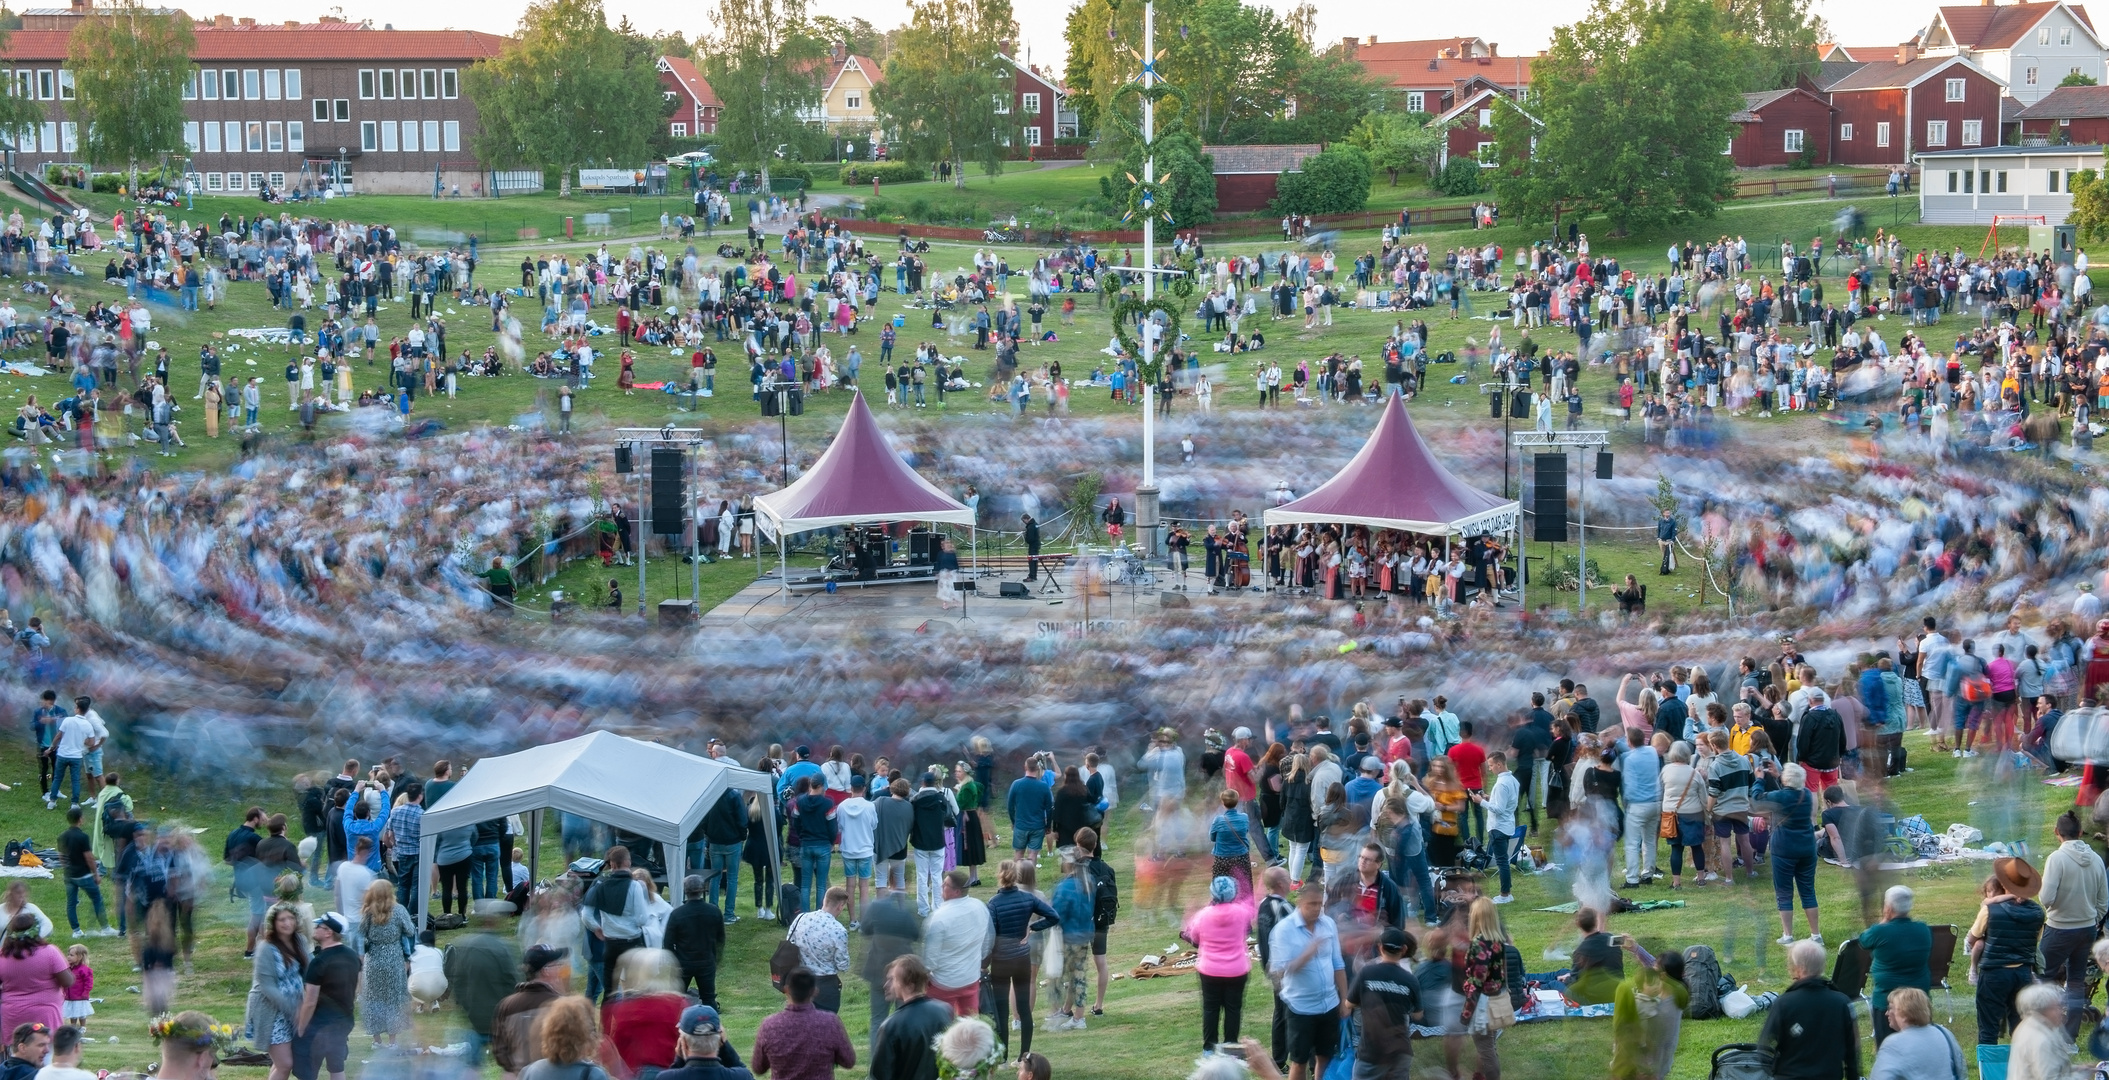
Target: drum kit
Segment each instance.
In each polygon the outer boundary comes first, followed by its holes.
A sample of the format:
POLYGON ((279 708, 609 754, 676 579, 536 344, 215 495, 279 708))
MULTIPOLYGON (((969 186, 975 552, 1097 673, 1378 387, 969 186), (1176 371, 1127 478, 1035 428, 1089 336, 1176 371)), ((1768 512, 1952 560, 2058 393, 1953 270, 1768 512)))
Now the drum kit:
POLYGON ((1146 560, 1133 549, 1124 547, 1099 556, 1100 579, 1105 582, 1126 584, 1131 590, 1153 588, 1156 584, 1156 576, 1146 560))

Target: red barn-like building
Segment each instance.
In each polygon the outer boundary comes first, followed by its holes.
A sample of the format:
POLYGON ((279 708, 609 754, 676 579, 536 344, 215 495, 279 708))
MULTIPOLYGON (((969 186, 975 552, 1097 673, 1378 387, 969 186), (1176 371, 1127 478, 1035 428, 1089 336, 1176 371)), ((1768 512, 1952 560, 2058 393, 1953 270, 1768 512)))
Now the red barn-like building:
POLYGON ((1496 109, 1504 107, 1503 99, 1513 99, 1511 90, 1486 80, 1476 79, 1459 88, 1454 105, 1430 121, 1430 125, 1445 130, 1445 143, 1436 168, 1446 167, 1452 157, 1464 157, 1476 160, 1484 168, 1495 167, 1493 123, 1496 109))
POLYGON ((1810 85, 1800 84, 1784 89, 1744 95, 1744 109, 1731 117, 1740 126, 1728 149, 1738 167, 1784 166, 1800 162, 1804 157, 1816 164, 1831 164, 1833 119, 1837 109, 1810 85))
POLYGON ((1975 63, 1961 56, 1918 57, 1910 46, 1900 47, 1894 59, 1866 63, 1823 86, 1835 111, 1833 163, 1878 166, 1907 162, 1920 152, 1998 145, 2004 85, 1975 63))
POLYGON ((2060 87, 2020 112, 2017 118, 2022 144, 2080 145, 2085 144, 2109 144, 2109 85, 2060 87))

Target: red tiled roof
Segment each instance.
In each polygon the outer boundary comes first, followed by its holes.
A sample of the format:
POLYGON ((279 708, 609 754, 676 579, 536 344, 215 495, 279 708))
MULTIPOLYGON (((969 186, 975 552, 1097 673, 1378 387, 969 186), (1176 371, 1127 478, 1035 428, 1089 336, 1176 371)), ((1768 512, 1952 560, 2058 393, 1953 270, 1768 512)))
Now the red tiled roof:
POLYGON ((2109 86, 2094 85, 2056 88, 2043 98, 2021 110, 2016 117, 2023 120, 2056 119, 2109 118, 2109 86))
POLYGON ((1248 174, 1264 174, 1271 175, 1298 170, 1305 159, 1322 153, 1323 147, 1317 144, 1203 146, 1203 154, 1213 158, 1215 175, 1248 174))
MULTIPOLYGON (((467 63, 498 56, 509 39, 484 32, 457 30, 375 30, 354 24, 320 23, 289 27, 278 25, 222 27, 199 25, 194 31, 193 59, 200 62, 373 60, 378 61, 449 61, 467 63)), ((9 35, 0 61, 55 61, 67 58, 70 30, 18 30, 9 35)))
POLYGON ((659 61, 699 105, 710 108, 722 108, 721 101, 690 59, 684 57, 662 56, 659 61))
MULTIPOLYGON (((1941 19, 1947 26, 1954 43, 1962 47, 1977 50, 1994 50, 2011 48, 2029 31, 2061 5, 2057 1, 1989 6, 1944 6, 1939 9, 1941 19)), ((2074 16, 2092 31, 2091 23, 2082 8, 2070 7, 2074 16)))
POLYGON ((1358 59, 1367 56, 1373 56, 1384 60, 1433 58, 1447 50, 1456 50, 1459 56, 1469 43, 1480 40, 1475 37, 1447 37, 1449 38, 1358 44, 1355 51, 1358 59))
POLYGON ((1533 57, 1497 57, 1462 59, 1433 59, 1426 57, 1371 58, 1372 51, 1386 48, 1381 45, 1359 47, 1354 58, 1372 75, 1378 77, 1393 90, 1450 90, 1458 80, 1477 76, 1505 87, 1530 85, 1533 57))

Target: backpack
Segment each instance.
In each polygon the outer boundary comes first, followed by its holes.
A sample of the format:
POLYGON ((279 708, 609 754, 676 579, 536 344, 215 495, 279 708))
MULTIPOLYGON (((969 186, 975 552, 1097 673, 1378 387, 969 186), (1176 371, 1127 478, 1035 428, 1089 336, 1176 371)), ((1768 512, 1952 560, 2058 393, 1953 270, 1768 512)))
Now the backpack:
POLYGON ((134 823, 129 797, 119 790, 105 801, 101 812, 99 827, 103 836, 112 840, 130 839, 134 823))
POLYGON ((1691 1019, 1714 1019, 1725 1015, 1720 1003, 1719 986, 1721 979, 1721 969, 1712 948, 1705 945, 1695 945, 1686 949, 1684 979, 1689 995, 1685 1016, 1691 1019))
POLYGON ((1089 864, 1092 878, 1093 920, 1094 931, 1109 929, 1116 921, 1119 906, 1117 882, 1111 869, 1103 860, 1095 858, 1089 864))
POLYGON ((30 849, 22 841, 10 840, 5 843, 4 854, 0 854, 0 865, 11 867, 20 866, 23 853, 30 849))

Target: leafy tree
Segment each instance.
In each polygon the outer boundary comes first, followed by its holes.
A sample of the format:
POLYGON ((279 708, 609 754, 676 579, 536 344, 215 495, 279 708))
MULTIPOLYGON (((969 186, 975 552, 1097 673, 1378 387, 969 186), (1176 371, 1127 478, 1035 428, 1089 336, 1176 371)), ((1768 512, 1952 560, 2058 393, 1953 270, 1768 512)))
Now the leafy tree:
POLYGON ((2088 86, 2097 85, 2097 80, 2092 76, 2076 70, 2068 73, 2058 84, 2059 87, 2078 86, 2088 86))
MULTIPOLYGON (((1160 196, 1152 223, 1158 237, 1168 240, 1176 228, 1188 228, 1211 221, 1217 204, 1216 186, 1212 158, 1203 153, 1200 141, 1180 123, 1167 124, 1160 118, 1155 145, 1155 164, 1160 196), (1161 214, 1170 213, 1173 221, 1166 222, 1161 214)), ((1101 194, 1118 207, 1127 205, 1136 181, 1143 177, 1143 156, 1141 145, 1131 145, 1110 176, 1101 178, 1101 194)))
POLYGON ((826 45, 843 44, 853 54, 869 58, 883 65, 890 54, 899 31, 880 32, 867 20, 861 17, 852 17, 846 20, 824 15, 815 17, 811 21, 813 33, 826 45))
POLYGON ((1811 13, 1811 0, 1716 0, 1722 27, 1749 47, 1743 53, 1743 73, 1740 90, 1755 92, 1791 86, 1797 78, 1817 73, 1819 43, 1827 39, 1828 29, 1823 20, 1811 13))
POLYGON ((1442 194, 1453 196, 1465 196, 1478 194, 1483 190, 1485 182, 1483 169, 1477 160, 1469 156, 1455 155, 1450 158, 1436 178, 1433 187, 1442 194))
POLYGON ((1284 173, 1279 179, 1272 212, 1279 214, 1331 214, 1357 212, 1367 205, 1373 173, 1369 156, 1354 145, 1340 144, 1305 160, 1299 171, 1284 173))
POLYGON ((2087 169, 2079 172, 2071 177, 2067 187, 2073 204, 2066 223, 2075 227, 2078 240, 2083 243, 2098 243, 2109 242, 2109 182, 2098 169, 2087 169))
POLYGON ((922 0, 911 5, 911 19, 885 66, 885 78, 874 90, 874 105, 894 144, 905 159, 920 163, 950 162, 956 187, 965 187, 965 164, 972 160, 991 176, 1000 172, 1014 117, 997 111, 997 100, 1010 101, 1014 73, 998 55, 1003 43, 1017 36, 1009 0, 922 0))
POLYGON ((1399 173, 1406 170, 1417 170, 1432 174, 1445 142, 1445 131, 1429 127, 1429 117, 1424 113, 1372 112, 1364 115, 1345 140, 1367 153, 1374 168, 1388 173, 1391 186, 1397 186, 1399 173))
POLYGON ((717 135, 733 159, 756 162, 766 187, 777 147, 798 142, 807 134, 803 115, 818 106, 827 48, 807 18, 804 0, 716 0, 711 19, 719 33, 698 40, 695 56, 709 84, 721 100, 717 135))
MULTIPOLYGON (((1264 6, 1249 6, 1238 0, 1162 0, 1157 6, 1158 71, 1183 91, 1183 97, 1159 103, 1159 124, 1177 117, 1204 141, 1229 140, 1240 124, 1262 124, 1287 114, 1296 98, 1300 75, 1315 58, 1291 21, 1264 6)), ((1065 35, 1069 48, 1066 77, 1074 101, 1096 120, 1106 109, 1131 107, 1114 96, 1135 78, 1141 44, 1143 5, 1112 0, 1084 0, 1072 9, 1065 35)), ((1100 124, 1106 155, 1124 153, 1132 135, 1122 126, 1100 124)), ((1313 74, 1312 93, 1336 90, 1347 69, 1329 68, 1313 74)), ((1342 134, 1368 106, 1365 99, 1341 123, 1342 134)))
MULTIPOLYGON (((81 151, 91 162, 126 165, 129 190, 137 190, 138 162, 185 149, 182 90, 189 73, 194 39, 187 16, 144 7, 135 0, 124 0, 117 7, 96 9, 69 35, 68 63, 74 74, 76 99, 70 111, 80 125, 81 151)), ((10 96, 0 110, 0 127, 11 128, 42 119, 41 110, 27 99, 10 96)))
POLYGON ((1720 152, 1734 132, 1730 116, 1738 107, 1746 44, 1726 31, 1712 0, 1594 0, 1586 18, 1555 30, 1552 46, 1534 65, 1532 92, 1526 106, 1505 102, 1495 108, 1496 191, 1505 211, 1517 213, 1526 221, 1555 221, 1567 210, 1604 213, 1617 234, 1712 215, 1732 190, 1733 160, 1720 152))
POLYGON ((495 167, 530 166, 560 170, 560 195, 568 198, 575 169, 583 165, 609 162, 636 163, 647 155, 667 110, 649 46, 608 26, 600 0, 537 0, 529 6, 513 39, 498 57, 475 65, 465 74, 465 88, 477 107, 481 129, 474 143, 478 158, 495 167))

